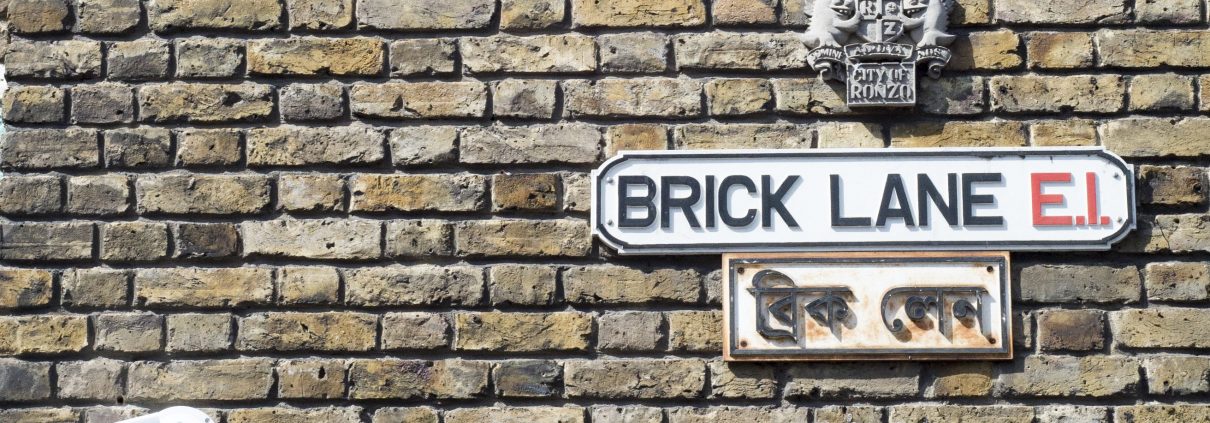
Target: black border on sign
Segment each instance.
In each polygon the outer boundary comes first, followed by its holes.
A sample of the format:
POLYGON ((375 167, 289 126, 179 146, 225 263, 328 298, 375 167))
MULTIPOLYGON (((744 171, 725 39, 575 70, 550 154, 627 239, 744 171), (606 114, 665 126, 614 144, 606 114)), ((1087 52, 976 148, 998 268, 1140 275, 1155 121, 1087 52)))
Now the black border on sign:
POLYGON ((1010 331, 1010 306, 1011 300, 1007 264, 1004 257, 979 256, 954 256, 950 257, 909 257, 887 258, 868 257, 822 258, 803 258, 733 259, 726 263, 731 272, 727 275, 730 295, 730 306, 728 314, 725 318, 729 321, 728 355, 735 357, 781 356, 819 356, 856 355, 866 357, 911 355, 939 355, 954 356, 970 354, 1007 354, 1011 352, 1012 337, 1010 331), (736 319, 729 315, 737 310, 737 265, 747 264, 812 263, 826 264, 845 263, 869 263, 878 264, 901 263, 968 263, 970 262, 986 262, 995 263, 999 270, 1000 286, 1001 344, 999 348, 848 348, 830 349, 760 350, 754 349, 742 350, 738 348, 738 331, 736 319))
POLYGON ((1015 149, 994 148, 974 149, 906 149, 852 150, 714 151, 663 153, 641 152, 624 152, 593 172, 594 197, 592 217, 597 235, 621 254, 700 254, 754 252, 783 252, 807 249, 811 251, 831 251, 919 249, 934 251, 947 249, 972 250, 1106 250, 1136 227, 1135 180, 1132 167, 1119 157, 1102 148, 1026 148, 1015 149), (636 246, 616 238, 604 225, 603 207, 598 203, 604 194, 604 185, 601 180, 613 167, 633 158, 641 159, 654 158, 670 159, 691 158, 764 158, 809 157, 828 158, 862 156, 875 157, 960 157, 965 156, 985 158, 1009 156, 1078 156, 1093 155, 1105 159, 1122 171, 1128 187, 1128 216, 1119 231, 1095 241, 1062 241, 1044 240, 1025 242, 982 241, 838 242, 825 241, 821 242, 750 243, 652 244, 636 246))

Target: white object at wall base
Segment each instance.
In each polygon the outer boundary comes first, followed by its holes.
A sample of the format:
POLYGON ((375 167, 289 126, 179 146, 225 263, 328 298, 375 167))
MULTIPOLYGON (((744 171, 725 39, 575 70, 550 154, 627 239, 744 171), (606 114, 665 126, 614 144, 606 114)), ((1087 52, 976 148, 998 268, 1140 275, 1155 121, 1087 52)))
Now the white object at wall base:
POLYGON ((172 407, 150 415, 121 421, 117 423, 214 423, 215 421, 201 411, 190 407, 172 407))

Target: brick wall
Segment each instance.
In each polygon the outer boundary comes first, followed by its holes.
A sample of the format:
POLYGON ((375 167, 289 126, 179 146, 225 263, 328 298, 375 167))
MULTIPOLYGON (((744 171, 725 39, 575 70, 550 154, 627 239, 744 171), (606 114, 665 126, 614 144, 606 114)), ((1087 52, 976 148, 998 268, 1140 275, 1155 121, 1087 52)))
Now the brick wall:
POLYGON ((177 403, 204 407, 228 422, 805 422, 1179 422, 1210 421, 1210 236, 1205 169, 1210 139, 1210 34, 1202 0, 962 0, 953 14, 955 60, 940 81, 923 80, 919 107, 896 113, 850 111, 837 94, 838 85, 820 82, 805 64, 803 0, 358 0, 117 0, 13 0, 8 6, 6 134, 0 153, 0 422, 107 422, 177 403), (1108 253, 1014 254, 1017 360, 1010 362, 727 364, 720 361, 719 257, 619 257, 590 239, 587 171, 619 149, 1035 146, 1104 145, 1138 166, 1141 229, 1108 253))

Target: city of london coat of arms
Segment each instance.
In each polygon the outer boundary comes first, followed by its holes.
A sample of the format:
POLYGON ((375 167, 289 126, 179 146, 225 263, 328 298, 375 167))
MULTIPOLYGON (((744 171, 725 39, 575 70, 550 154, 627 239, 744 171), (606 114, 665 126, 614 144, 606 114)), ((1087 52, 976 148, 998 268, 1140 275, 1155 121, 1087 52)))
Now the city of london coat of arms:
POLYGON ((913 106, 916 102, 916 73, 918 66, 923 66, 930 77, 939 78, 942 70, 949 62, 951 54, 947 47, 955 37, 946 32, 949 12, 953 9, 955 0, 814 0, 809 27, 802 37, 806 45, 812 49, 808 56, 808 63, 821 77, 845 82, 847 103, 851 106, 913 106))

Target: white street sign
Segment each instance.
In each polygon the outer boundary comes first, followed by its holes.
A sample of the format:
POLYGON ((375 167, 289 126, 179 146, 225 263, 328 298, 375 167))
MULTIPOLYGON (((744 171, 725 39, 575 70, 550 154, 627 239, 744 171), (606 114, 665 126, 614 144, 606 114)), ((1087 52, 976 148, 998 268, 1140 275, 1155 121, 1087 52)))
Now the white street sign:
POLYGON ((1028 148, 1016 149, 759 150, 623 152, 594 171, 592 226, 597 237, 623 254, 696 254, 701 253, 842 250, 1105 250, 1136 227, 1133 170, 1121 158, 1100 148, 1028 148))

